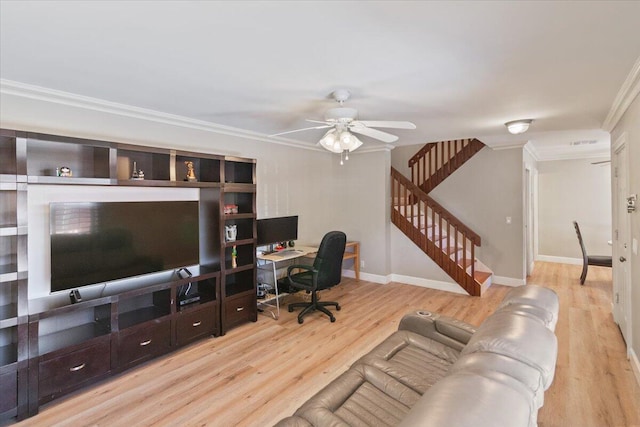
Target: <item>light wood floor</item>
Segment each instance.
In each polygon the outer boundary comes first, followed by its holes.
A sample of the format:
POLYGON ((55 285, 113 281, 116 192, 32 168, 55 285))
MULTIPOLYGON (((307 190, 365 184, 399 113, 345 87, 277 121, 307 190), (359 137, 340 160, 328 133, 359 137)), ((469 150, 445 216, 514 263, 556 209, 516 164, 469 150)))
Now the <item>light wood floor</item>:
MULTIPOLYGON (((509 288, 493 285, 483 298, 469 297, 407 285, 396 284, 382 285, 347 279, 341 285, 323 294, 322 299, 339 301, 343 308, 332 325, 326 317, 317 313, 307 317, 303 325, 298 324, 294 313, 283 312, 279 321, 260 315, 258 322, 235 328, 222 337, 208 339, 48 405, 37 416, 19 423, 25 426, 70 426, 91 425, 106 426, 157 425, 268 426, 293 413, 300 405, 396 329, 401 316, 412 309, 424 308, 459 318, 477 325, 493 311, 509 288)), ((554 383, 545 396, 545 404, 539 414, 539 426, 640 426, 640 390, 626 358, 623 341, 611 314, 611 271, 605 268, 590 268, 587 282, 581 287, 578 281, 580 267, 539 262, 529 282, 548 286, 558 293, 561 301, 560 316, 556 331, 559 341, 559 355, 554 383)))

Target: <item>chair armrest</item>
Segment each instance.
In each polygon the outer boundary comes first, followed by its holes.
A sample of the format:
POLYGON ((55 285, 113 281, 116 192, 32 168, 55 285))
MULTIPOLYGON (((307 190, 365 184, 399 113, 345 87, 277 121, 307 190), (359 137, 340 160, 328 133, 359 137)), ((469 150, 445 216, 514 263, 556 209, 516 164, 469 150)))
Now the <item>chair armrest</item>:
POLYGON ((454 318, 444 316, 424 310, 420 310, 403 316, 398 329, 410 331, 434 340, 451 347, 460 350, 466 345, 476 330, 474 326, 454 318))
POLYGON ((304 264, 296 264, 288 266, 287 271, 287 275, 289 276, 290 275, 292 270, 294 269, 298 269, 307 270, 306 272, 315 273, 318 271, 314 269, 312 265, 304 264))

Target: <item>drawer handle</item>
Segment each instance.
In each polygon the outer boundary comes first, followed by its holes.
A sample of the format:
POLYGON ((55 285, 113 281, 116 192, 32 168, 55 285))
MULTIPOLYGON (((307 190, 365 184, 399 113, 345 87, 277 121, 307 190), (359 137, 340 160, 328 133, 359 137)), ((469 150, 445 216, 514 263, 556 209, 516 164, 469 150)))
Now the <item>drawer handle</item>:
POLYGON ((139 346, 140 345, 141 346, 145 346, 149 345, 152 341, 153 340, 148 340, 146 341, 140 342, 139 346))
POLYGON ((198 322, 195 322, 192 324, 194 328, 195 327, 200 326, 202 322, 200 321, 196 321, 198 322))
POLYGON ((71 368, 68 370, 71 372, 75 372, 80 370, 84 368, 85 367, 85 363, 83 363, 79 365, 71 368))
POLYGON ((236 310, 238 312, 243 311, 244 309, 244 307, 237 307, 236 310))

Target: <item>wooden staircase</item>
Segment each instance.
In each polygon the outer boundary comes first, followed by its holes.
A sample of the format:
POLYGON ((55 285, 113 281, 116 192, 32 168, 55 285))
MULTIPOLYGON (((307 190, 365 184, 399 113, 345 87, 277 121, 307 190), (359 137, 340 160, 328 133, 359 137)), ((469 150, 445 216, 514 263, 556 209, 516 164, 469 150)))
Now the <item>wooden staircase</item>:
POLYGON ((428 144, 409 160, 411 170, 412 180, 408 179, 395 169, 391 168, 391 198, 392 202, 391 221, 462 287, 471 295, 478 296, 491 285, 492 271, 475 258, 475 248, 481 246, 481 237, 464 224, 427 194, 447 177, 460 167, 485 145, 475 138, 466 140, 446 141, 428 144))
POLYGON ((439 184, 485 146, 482 142, 474 138, 475 139, 468 139, 444 141, 427 144, 410 159, 408 163, 411 170, 411 181, 428 194, 439 184))

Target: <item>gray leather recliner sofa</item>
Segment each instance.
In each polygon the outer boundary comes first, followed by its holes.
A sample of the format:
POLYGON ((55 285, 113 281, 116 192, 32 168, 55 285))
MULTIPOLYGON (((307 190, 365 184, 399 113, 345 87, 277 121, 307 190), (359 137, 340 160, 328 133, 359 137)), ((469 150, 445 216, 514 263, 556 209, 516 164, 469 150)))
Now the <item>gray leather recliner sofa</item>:
POLYGON ((528 285, 510 290, 495 312, 477 328, 455 319, 426 311, 418 311, 404 316, 397 331, 355 363, 346 371, 305 403, 291 416, 280 421, 276 426, 364 426, 487 427, 492 426, 529 427, 537 425, 537 413, 544 401, 544 391, 552 384, 557 356, 557 341, 554 333, 560 303, 555 292, 543 287, 528 285))

